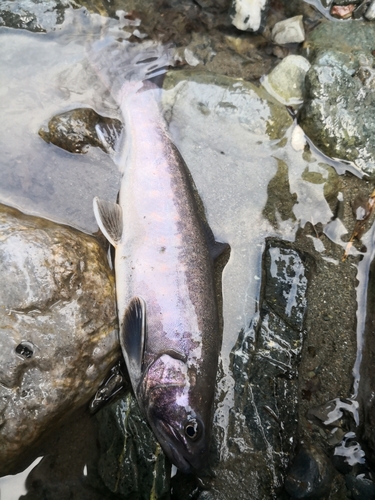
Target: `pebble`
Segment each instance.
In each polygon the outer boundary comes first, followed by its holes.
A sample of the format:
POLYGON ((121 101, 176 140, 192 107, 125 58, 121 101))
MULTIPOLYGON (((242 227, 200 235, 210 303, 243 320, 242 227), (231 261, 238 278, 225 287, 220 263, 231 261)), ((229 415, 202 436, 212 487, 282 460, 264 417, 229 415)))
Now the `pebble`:
POLYGON ((297 105, 302 103, 303 101, 304 86, 305 76, 310 67, 310 63, 304 57, 297 55, 289 55, 282 60, 270 73, 261 79, 261 83, 268 92, 280 102, 286 105, 297 105))
POLYGON ((334 5, 331 10, 331 15, 334 17, 341 19, 347 19, 351 17, 356 7, 354 4, 344 6, 334 5))
POLYGON ((303 23, 303 16, 299 15, 279 22, 275 24, 272 33, 272 38, 274 42, 281 45, 289 43, 299 43, 305 41, 305 33, 303 23))
POLYGON ((293 461, 290 469, 285 481, 285 489, 291 497, 299 499, 304 498, 323 498, 329 492, 332 480, 332 467, 329 463, 328 459, 322 451, 316 448, 302 446, 293 461))
POLYGON ((256 31, 260 30, 264 21, 267 7, 268 9, 269 0, 234 0, 232 4, 232 9, 234 13, 232 20, 232 24, 238 29, 244 31, 256 31))

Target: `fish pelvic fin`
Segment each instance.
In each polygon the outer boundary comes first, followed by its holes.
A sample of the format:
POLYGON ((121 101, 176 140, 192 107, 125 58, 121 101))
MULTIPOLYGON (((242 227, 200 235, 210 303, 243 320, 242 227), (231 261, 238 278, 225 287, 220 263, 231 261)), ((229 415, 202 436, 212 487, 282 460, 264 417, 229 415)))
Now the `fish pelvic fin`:
POLYGON ((95 196, 93 203, 94 214, 99 227, 104 235, 115 248, 121 240, 123 224, 122 219, 122 209, 118 204, 102 200, 95 196))
POLYGON ((139 297, 133 297, 130 302, 124 314, 124 319, 120 333, 120 341, 124 358, 127 366, 130 378, 135 395, 141 378, 142 372, 142 366, 146 341, 146 305, 144 300, 139 297))

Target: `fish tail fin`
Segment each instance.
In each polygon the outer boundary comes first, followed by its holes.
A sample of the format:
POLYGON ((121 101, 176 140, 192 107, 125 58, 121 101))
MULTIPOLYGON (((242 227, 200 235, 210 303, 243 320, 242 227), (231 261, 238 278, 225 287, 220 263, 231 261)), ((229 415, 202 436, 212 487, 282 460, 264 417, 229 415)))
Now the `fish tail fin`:
POLYGON ((111 40, 108 42, 102 40, 94 43, 88 53, 88 59, 104 84, 109 90, 116 102, 120 104, 124 94, 131 95, 137 92, 141 89, 153 88, 157 88, 161 86, 163 78, 169 66, 173 65, 174 61, 173 54, 173 47, 170 45, 163 45, 159 43, 150 41, 139 43, 131 43, 124 40, 120 42, 111 40))

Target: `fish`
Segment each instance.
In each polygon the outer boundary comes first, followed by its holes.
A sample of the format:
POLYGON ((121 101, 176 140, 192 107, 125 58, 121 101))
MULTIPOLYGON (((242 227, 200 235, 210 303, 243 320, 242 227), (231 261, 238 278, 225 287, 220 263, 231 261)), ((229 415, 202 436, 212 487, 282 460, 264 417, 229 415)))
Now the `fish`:
MULTIPOLYGON (((116 88, 114 95, 122 114, 125 133, 117 160, 122 175, 117 203, 95 198, 93 202, 95 218, 103 234, 115 249, 114 262, 120 343, 134 393, 143 414, 169 460, 183 473, 199 472, 205 465, 209 452, 214 406, 215 387, 221 341, 214 277, 214 260, 228 248, 228 244, 215 241, 212 231, 200 215, 188 167, 171 139, 160 109, 160 90, 152 81, 153 75, 162 73, 163 57, 153 58, 146 52, 143 56, 144 64, 152 69, 144 72, 146 77, 141 81, 132 74, 116 88)), ((142 58, 138 59, 136 65, 142 65, 142 58)))

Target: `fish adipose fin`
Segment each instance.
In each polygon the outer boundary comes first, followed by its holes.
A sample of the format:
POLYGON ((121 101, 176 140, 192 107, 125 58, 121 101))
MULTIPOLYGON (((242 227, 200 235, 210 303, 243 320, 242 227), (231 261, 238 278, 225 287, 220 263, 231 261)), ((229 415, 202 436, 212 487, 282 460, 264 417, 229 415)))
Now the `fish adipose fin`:
POLYGON ((122 235, 122 229, 123 225, 122 220, 122 210, 119 204, 105 201, 95 197, 93 201, 94 214, 97 222, 102 232, 109 242, 115 247, 117 246, 121 239, 122 235))
POLYGON ((146 306, 144 300, 139 297, 134 297, 130 302, 125 312, 123 324, 120 334, 120 340, 123 353, 128 369, 134 392, 136 392, 137 387, 141 378, 142 370, 142 364, 146 339, 146 306))
POLYGON ((230 248, 227 243, 217 242, 211 229, 207 222, 203 221, 203 228, 207 243, 211 257, 214 261, 223 253, 230 248))

